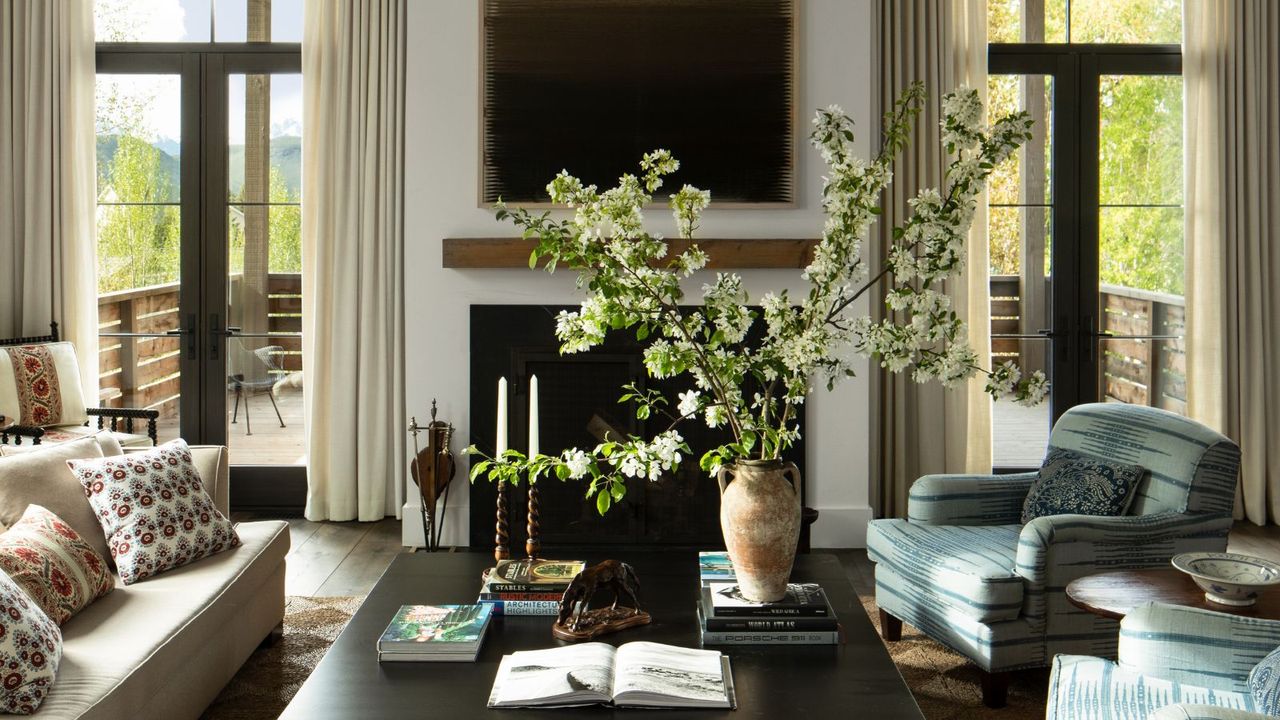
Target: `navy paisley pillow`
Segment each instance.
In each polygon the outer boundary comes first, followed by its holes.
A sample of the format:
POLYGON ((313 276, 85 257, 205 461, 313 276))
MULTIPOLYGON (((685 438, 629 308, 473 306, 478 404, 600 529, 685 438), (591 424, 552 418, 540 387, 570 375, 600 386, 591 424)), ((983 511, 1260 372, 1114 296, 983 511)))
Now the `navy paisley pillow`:
POLYGON ((1119 516, 1124 514, 1132 502, 1139 482, 1144 472, 1143 467, 1101 459, 1068 449, 1051 447, 1024 503, 1021 519, 1024 524, 1038 517, 1065 514, 1077 514, 1099 516, 1119 516))
POLYGON ((1248 684, 1256 705, 1256 711, 1273 716, 1280 716, 1280 648, 1277 648, 1261 660, 1251 671, 1248 677, 1248 684))

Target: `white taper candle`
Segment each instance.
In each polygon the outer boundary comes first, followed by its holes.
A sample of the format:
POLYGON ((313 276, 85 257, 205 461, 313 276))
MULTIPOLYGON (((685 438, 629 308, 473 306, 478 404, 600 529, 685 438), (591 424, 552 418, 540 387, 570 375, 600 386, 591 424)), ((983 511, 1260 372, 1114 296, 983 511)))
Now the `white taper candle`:
POLYGON ((538 380, 536 376, 531 374, 529 384, 529 419, 528 442, 528 455, 531 459, 539 453, 539 417, 538 380))
POLYGON ((495 457, 498 457, 508 449, 507 424, 507 379, 503 376, 498 383, 498 392, 495 457))

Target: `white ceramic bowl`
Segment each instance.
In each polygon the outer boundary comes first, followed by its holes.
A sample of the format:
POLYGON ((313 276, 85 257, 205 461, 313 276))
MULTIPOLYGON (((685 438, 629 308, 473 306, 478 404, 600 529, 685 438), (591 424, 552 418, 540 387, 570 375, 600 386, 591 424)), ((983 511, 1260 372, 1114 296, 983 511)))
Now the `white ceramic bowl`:
POLYGON ((1189 575, 1202 590, 1209 601, 1232 606, 1249 606, 1255 603, 1260 592, 1271 586, 1280 584, 1280 564, 1256 557, 1232 553, 1195 552, 1176 555, 1170 560, 1175 568, 1189 575))

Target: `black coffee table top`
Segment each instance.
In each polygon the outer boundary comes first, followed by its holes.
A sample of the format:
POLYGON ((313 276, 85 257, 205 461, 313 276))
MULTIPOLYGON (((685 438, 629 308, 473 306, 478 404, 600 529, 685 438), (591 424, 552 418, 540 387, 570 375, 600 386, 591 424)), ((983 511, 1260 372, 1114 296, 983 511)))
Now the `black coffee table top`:
MULTIPOLYGON (((290 720, 317 720, 325 718, 511 718, 636 717, 644 711, 604 708, 489 710, 485 706, 501 657, 512 652, 551 647, 561 644, 550 636, 551 617, 495 617, 475 663, 378 663, 375 642, 401 604, 474 603, 482 570, 492 565, 492 556, 483 552, 400 554, 396 558, 281 717, 290 720)), ((663 720, 838 717, 858 709, 882 720, 923 718, 834 555, 798 555, 792 579, 822 584, 845 629, 846 644, 838 646, 717 646, 731 657, 739 710, 660 710, 663 720)), ((612 555, 633 565, 641 581, 641 603, 653 617, 653 624, 599 639, 614 645, 640 640, 699 647, 696 607, 699 588, 695 553, 684 551, 643 553, 620 550, 612 555)), ((588 555, 584 559, 595 562, 605 557, 588 555)))

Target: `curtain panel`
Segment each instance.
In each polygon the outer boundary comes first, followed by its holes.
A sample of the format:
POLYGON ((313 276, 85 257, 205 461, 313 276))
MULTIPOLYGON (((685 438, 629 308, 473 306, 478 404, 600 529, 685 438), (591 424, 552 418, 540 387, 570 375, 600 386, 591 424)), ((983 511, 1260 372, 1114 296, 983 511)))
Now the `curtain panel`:
POLYGON ((0 161, 0 337, 45 335, 51 321, 59 322, 62 337, 73 342, 80 357, 81 383, 90 404, 98 404, 95 210, 96 163, 94 117, 95 91, 95 51, 91 0, 18 0, 0 2, 0 161))
POLYGON ((306 3, 303 48, 304 120, 308 135, 303 154, 303 186, 304 410, 307 415, 309 460, 306 517, 312 520, 376 520, 400 512, 407 463, 404 394, 403 192, 404 186, 405 0, 310 0, 306 3))
MULTIPOLYGON (((929 93, 908 146, 894 164, 894 182, 886 191, 881 218, 869 242, 873 267, 878 267, 892 241, 892 229, 908 218, 907 202, 920 188, 941 186, 947 160, 940 145, 941 95, 961 85, 977 89, 985 105, 987 93, 986 0, 881 0, 878 7, 881 68, 878 97, 881 108, 886 110, 911 82, 923 81, 929 93)), ((908 376, 873 367, 871 375, 872 503, 879 517, 905 517, 909 486, 922 474, 991 471, 991 404, 980 379, 973 379, 964 387, 948 391, 936 382, 919 386, 908 376)), ((986 192, 977 198, 977 210, 968 239, 966 269, 946 284, 955 310, 967 323, 969 342, 980 358, 990 357, 990 337, 986 192)), ((884 318, 884 287, 872 301, 873 320, 884 318)))
POLYGON ((1188 411, 1191 416, 1236 440, 1242 449, 1241 480, 1235 515, 1260 525, 1280 519, 1280 382, 1276 377, 1280 362, 1280 249, 1280 85, 1280 7, 1273 0, 1186 0, 1184 7, 1184 43, 1186 182, 1187 336, 1188 411))

